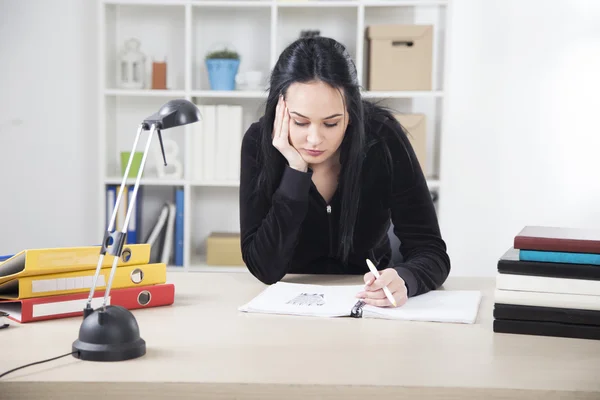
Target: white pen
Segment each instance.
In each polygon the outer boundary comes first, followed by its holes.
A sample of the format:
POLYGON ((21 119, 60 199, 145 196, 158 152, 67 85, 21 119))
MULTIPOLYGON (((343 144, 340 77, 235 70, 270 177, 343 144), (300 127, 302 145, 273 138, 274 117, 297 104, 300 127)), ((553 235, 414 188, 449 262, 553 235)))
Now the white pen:
MULTIPOLYGON (((372 272, 376 279, 377 279, 381 276, 380 275, 378 271, 372 262, 368 259, 366 259, 367 264, 371 272, 372 272)), ((383 289, 385 294, 390 302, 396 307, 396 302, 393 296, 387 287, 388 286, 384 286, 383 289)))

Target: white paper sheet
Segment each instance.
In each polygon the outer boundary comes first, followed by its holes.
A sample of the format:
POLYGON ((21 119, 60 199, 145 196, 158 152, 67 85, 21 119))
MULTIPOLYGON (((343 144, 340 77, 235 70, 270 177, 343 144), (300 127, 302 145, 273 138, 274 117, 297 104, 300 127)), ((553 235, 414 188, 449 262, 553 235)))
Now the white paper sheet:
MULTIPOLYGON (((364 285, 338 286, 330 286, 279 282, 270 286, 248 303, 238 309, 244 312, 325 317, 347 317, 358 300, 355 295, 364 289, 364 285)), ((363 306, 363 318, 373 318, 471 324, 476 321, 481 299, 481 291, 461 291, 435 290, 419 296, 412 297, 402 306, 396 308, 388 307, 375 307, 367 305, 363 306)))
POLYGON ((239 311, 279 314, 331 317, 349 316, 351 310, 358 300, 355 295, 364 289, 364 285, 342 286, 333 286, 302 284, 282 282, 278 282, 267 288, 250 302, 240 308, 239 311))
POLYGON ((363 309, 363 317, 368 318, 378 318, 404 320, 471 324, 476 321, 481 299, 481 292, 477 291, 459 291, 437 290, 413 297, 411 297, 403 306, 395 308, 366 306, 363 309))

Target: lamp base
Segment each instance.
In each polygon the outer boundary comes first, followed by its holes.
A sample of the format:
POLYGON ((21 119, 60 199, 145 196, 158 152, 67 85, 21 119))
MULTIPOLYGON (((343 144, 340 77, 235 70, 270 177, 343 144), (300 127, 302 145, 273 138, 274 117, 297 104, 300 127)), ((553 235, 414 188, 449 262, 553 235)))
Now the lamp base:
POLYGON ((105 309, 101 308, 93 311, 83 319, 79 332, 79 337, 72 345, 73 356, 82 360, 95 361, 122 361, 140 357, 146 354, 146 343, 140 336, 139 327, 133 313, 122 306, 108 305, 105 309))

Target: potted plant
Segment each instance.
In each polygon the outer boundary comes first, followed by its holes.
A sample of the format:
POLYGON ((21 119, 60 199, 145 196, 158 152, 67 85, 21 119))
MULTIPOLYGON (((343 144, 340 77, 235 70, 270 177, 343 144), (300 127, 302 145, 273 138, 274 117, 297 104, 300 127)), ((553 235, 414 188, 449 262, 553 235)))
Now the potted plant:
POLYGON ((235 77, 238 71, 240 62, 240 55, 235 51, 224 48, 226 49, 209 52, 206 56, 205 61, 208 73, 211 90, 235 90, 235 77))

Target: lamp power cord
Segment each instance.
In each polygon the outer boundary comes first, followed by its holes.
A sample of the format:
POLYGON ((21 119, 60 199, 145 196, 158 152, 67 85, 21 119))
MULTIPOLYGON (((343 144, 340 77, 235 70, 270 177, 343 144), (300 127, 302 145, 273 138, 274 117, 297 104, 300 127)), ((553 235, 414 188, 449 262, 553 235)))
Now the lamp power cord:
POLYGON ((1 378, 15 371, 31 366, 51 361, 64 357, 78 353, 78 351, 74 351, 62 355, 47 359, 35 362, 18 367, 5 372, 1 374, 0 373, 0 378, 1 378))

